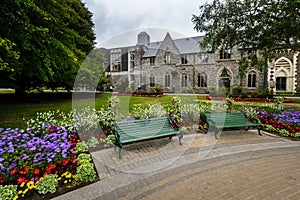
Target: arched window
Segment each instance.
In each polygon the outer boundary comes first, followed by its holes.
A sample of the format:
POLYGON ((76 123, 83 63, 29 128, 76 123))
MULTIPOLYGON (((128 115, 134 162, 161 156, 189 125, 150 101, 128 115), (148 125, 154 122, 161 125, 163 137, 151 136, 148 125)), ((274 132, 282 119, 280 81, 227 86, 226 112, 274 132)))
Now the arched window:
POLYGON ((247 84, 249 88, 253 88, 257 87, 257 73, 253 71, 252 71, 248 73, 248 84, 247 84))
POLYGON ((155 87, 155 78, 153 74, 151 74, 150 77, 150 87, 155 87))
POLYGON ((165 75, 165 87, 170 87, 170 74, 168 73, 166 74, 165 75))
POLYGON ((198 87, 207 87, 207 75, 205 73, 202 73, 198 74, 198 87))
POLYGON ((181 86, 183 87, 187 87, 187 74, 182 74, 182 82, 181 86))

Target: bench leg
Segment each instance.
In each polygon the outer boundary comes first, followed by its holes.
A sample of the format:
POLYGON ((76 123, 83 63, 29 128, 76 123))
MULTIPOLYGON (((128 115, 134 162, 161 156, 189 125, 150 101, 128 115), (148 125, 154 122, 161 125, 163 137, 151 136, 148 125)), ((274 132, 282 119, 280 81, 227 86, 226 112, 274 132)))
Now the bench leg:
MULTIPOLYGON (((221 131, 219 129, 215 127, 215 139, 217 139, 221 136, 219 135, 218 137, 218 133, 221 131)), ((221 134, 221 133, 220 132, 220 134, 221 134)))
POLYGON ((181 131, 180 132, 178 135, 179 140, 179 144, 182 145, 181 140, 183 137, 183 135, 181 131))
POLYGON ((260 126, 256 127, 258 128, 258 132, 260 136, 262 136, 261 132, 259 131, 261 131, 261 127, 260 126))

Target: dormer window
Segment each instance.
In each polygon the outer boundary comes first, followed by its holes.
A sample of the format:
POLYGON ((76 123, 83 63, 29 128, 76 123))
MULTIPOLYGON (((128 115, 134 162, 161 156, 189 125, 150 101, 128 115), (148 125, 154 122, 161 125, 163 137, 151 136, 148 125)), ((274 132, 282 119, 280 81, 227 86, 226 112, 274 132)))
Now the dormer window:
POLYGON ((183 54, 181 58, 181 63, 184 64, 188 64, 188 56, 185 54, 183 54))
POLYGON ((167 64, 171 63, 171 53, 170 52, 166 52, 165 55, 165 63, 167 63, 167 64))
POLYGON ((231 50, 227 42, 221 47, 220 52, 220 59, 230 59, 231 57, 231 50))

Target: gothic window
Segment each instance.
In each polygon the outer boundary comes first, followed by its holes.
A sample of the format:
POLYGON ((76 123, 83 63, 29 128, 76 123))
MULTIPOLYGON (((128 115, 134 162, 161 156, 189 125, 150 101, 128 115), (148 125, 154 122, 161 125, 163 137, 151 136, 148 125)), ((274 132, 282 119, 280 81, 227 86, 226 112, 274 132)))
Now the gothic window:
POLYGON ((170 74, 168 73, 166 74, 165 75, 165 87, 170 87, 170 74))
POLYGON ((287 85, 286 81, 287 83, 287 78, 285 77, 277 77, 276 80, 276 90, 281 91, 286 91, 287 85))
POLYGON ((202 73, 198 74, 198 87, 207 87, 207 75, 205 73, 202 73))
POLYGON ((182 74, 182 81, 180 82, 182 82, 181 86, 183 87, 187 87, 187 74, 182 74))
POLYGON ((134 51, 130 51, 130 71, 134 71, 135 61, 135 52, 134 51))
POLYGON ((187 54, 183 54, 181 58, 181 63, 184 64, 188 64, 188 58, 187 54))
POLYGON ((169 63, 167 64, 171 63, 171 53, 170 52, 166 52, 165 55, 165 63, 169 63))
POLYGON ((151 74, 150 77, 150 87, 155 87, 155 78, 153 74, 151 74))
POLYGON ((155 57, 151 57, 149 58, 150 60, 150 66, 154 66, 155 64, 155 57))
POLYGON ((257 76, 256 72, 252 71, 248 74, 248 86, 249 88, 253 88, 257 87, 257 85, 256 80, 257 76))

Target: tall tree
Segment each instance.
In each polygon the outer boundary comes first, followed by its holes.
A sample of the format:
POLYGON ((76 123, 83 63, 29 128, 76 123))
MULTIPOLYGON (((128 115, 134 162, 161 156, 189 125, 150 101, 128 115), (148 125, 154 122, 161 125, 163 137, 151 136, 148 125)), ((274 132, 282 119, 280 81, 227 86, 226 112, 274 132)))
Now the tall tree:
MULTIPOLYGON (((1 54, 0 57, 8 70, 0 70, 0 78, 6 82, 9 82, 12 86, 16 88, 16 92, 24 92, 26 89, 47 86, 51 88, 60 87, 72 88, 78 68, 85 57, 94 47, 95 35, 93 29, 92 14, 80 0, 66 0, 62 1, 48 0, 2 0, 0 10, 0 38, 8 42, 11 47, 10 52, 15 53, 8 56, 10 54, 1 54)), ((0 52, 4 47, 0 45, 0 52)))
POLYGON ((229 48, 238 45, 242 50, 242 58, 239 62, 239 74, 242 79, 248 66, 256 67, 262 70, 266 65, 266 63, 273 51, 279 49, 285 49, 300 50, 300 0, 214 0, 209 3, 200 6, 200 15, 192 15, 192 20, 195 30, 205 33, 205 39, 199 44, 204 47, 209 45, 214 52, 220 46, 225 43, 230 45, 229 48), (254 52, 259 50, 261 54, 248 54, 250 48, 254 52))
POLYGON ((266 49, 271 50, 281 48, 286 48, 298 50, 300 46, 299 42, 300 38, 300 0, 222 0, 214 0, 210 3, 206 3, 200 6, 200 15, 193 15, 192 20, 195 29, 200 32, 204 32, 206 36, 203 45, 211 45, 214 50, 226 40, 230 45, 240 45, 243 47, 248 47, 250 46, 257 49, 266 49))

